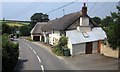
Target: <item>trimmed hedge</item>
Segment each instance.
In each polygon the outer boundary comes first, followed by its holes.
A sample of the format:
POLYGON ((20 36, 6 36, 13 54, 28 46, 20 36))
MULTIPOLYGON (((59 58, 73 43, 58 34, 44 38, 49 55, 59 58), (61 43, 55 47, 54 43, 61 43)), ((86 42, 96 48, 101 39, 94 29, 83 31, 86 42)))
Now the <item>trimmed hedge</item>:
POLYGON ((13 72, 14 70, 14 68, 17 62, 19 54, 19 44, 18 43, 14 43, 10 41, 7 34, 4 34, 2 37, 2 72, 13 72))

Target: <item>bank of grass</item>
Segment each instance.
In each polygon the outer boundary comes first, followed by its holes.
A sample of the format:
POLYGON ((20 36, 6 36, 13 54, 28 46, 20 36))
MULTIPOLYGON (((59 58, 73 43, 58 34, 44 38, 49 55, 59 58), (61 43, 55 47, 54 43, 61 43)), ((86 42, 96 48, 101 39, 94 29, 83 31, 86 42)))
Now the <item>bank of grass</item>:
MULTIPOLYGON (((31 23, 25 22, 14 22, 4 21, 6 24, 10 26, 16 26, 21 27, 22 26, 29 25, 31 23)), ((2 26, 2 22, 3 22, 1 19, 0 21, 0 26, 2 26)))
POLYGON ((29 41, 33 41, 30 36, 29 37, 25 37, 25 39, 29 41))
POLYGON ((24 26, 24 25, 17 23, 7 23, 7 25, 12 26, 18 26, 19 27, 24 26))
POLYGON ((31 24, 29 23, 25 23, 13 22, 9 22, 11 23, 7 23, 7 25, 12 26, 16 26, 20 27, 23 26, 31 24))

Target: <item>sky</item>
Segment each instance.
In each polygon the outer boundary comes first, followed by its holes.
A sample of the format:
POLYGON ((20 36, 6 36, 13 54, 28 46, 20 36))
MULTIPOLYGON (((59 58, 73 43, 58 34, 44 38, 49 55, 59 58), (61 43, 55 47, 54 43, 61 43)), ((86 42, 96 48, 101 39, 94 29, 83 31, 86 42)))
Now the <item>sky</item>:
MULTIPOLYGON (((45 14, 46 13, 49 15, 50 20, 51 20, 62 17, 63 16, 67 14, 68 14, 80 11, 82 9, 83 3, 84 2, 76 2, 69 5, 65 7, 50 13, 48 13, 46 12, 48 12, 55 9, 67 4, 71 2, 2 2, 2 11, 1 11, 2 13, 0 13, 1 15, 2 14, 2 16, 0 15, 0 19, 3 19, 4 18, 8 20, 19 20, 26 21, 30 20, 30 17, 35 13, 41 13, 41 12, 45 14)), ((105 18, 105 17, 110 15, 110 12, 117 12, 116 5, 118 5, 118 2, 86 2, 88 10, 88 14, 91 18, 92 17, 96 16, 101 18, 105 18)), ((1 1, 0 3, 1 5, 1 1)))

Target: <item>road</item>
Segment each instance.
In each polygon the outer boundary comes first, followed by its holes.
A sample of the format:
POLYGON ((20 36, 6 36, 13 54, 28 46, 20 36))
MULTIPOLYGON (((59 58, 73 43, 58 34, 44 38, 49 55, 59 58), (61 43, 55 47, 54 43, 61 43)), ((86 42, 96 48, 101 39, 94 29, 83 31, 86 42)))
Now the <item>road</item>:
POLYGON ((22 71, 27 70, 39 70, 44 72, 44 70, 71 70, 75 69, 73 67, 69 65, 64 63, 65 62, 61 60, 52 53, 41 47, 30 42, 23 39, 19 39, 19 54, 20 52, 19 57, 19 59, 17 64, 15 70, 20 70, 20 71, 24 70, 22 71))

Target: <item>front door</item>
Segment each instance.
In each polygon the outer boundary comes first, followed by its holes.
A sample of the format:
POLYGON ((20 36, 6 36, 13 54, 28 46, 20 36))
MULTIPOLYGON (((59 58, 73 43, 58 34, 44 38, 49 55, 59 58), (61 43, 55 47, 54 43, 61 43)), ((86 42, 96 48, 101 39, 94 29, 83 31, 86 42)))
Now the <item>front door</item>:
POLYGON ((87 42, 86 45, 86 52, 84 53, 88 54, 92 54, 92 49, 93 45, 92 47, 93 43, 91 42, 87 42))

